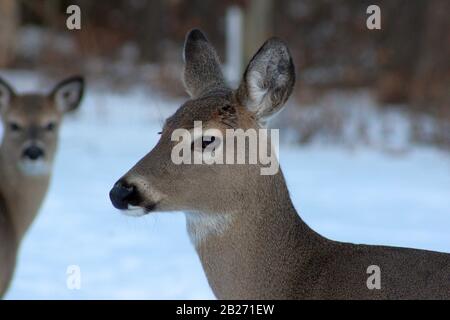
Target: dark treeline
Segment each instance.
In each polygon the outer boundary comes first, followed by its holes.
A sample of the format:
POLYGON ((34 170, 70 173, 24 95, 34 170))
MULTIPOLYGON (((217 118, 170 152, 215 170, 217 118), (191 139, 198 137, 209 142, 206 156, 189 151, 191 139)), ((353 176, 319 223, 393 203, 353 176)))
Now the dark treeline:
MULTIPOLYGON (((200 0, 126 0, 104 1, 80 0, 42 0, 26 1, 2 0, 0 6, 0 40, 3 46, 0 55, 0 67, 61 66, 92 70, 92 59, 111 61, 127 57, 137 64, 167 65, 180 63, 179 49, 183 42, 186 31, 194 26, 204 29, 223 57, 225 50, 225 16, 228 8, 233 5, 241 7, 244 14, 244 55, 246 60, 267 36, 278 35, 286 40, 294 56, 299 76, 298 84, 303 87, 302 93, 332 88, 353 87, 368 87, 375 88, 379 100, 385 104, 400 103, 442 119, 450 119, 450 20, 448 16, 450 1, 444 0, 415 1, 401 0, 381 0, 377 2, 381 9, 382 30, 367 30, 366 25, 366 9, 373 1, 363 0, 249 0, 204 1, 200 0), (31 25, 37 27, 52 41, 57 37, 68 36, 71 40, 70 49, 62 50, 60 45, 46 45, 35 55, 17 49, 17 38, 24 38, 23 29, 31 25), (71 4, 80 5, 82 12, 82 30, 76 32, 65 29, 66 7, 71 4)), ((107 64, 100 70, 109 69, 107 64)))

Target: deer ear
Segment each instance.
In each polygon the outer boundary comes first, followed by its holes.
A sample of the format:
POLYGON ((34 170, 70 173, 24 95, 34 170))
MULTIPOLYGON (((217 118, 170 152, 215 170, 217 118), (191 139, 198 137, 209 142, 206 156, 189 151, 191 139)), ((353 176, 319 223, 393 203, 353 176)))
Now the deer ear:
POLYGON ((225 86, 225 82, 223 74, 221 70, 220 61, 218 56, 215 50, 206 37, 200 30, 194 29, 187 34, 184 47, 184 52, 183 56, 184 60, 184 73, 183 75, 185 87, 189 95, 193 98, 197 97, 207 92, 212 89, 225 86))
POLYGON ((244 74, 243 79, 237 92, 237 98, 240 103, 251 111, 255 113, 256 117, 260 122, 264 123, 271 117, 281 110, 291 93, 295 82, 295 70, 289 50, 282 40, 276 38, 272 38, 265 42, 249 63, 244 74))
POLYGON ((50 94, 50 97, 54 102, 59 111, 63 113, 69 112, 75 110, 79 105, 83 96, 84 88, 84 80, 82 77, 76 76, 67 79, 57 84, 50 94))
POLYGON ((0 112, 2 112, 6 110, 9 106, 11 102, 11 101, 15 96, 16 95, 14 91, 10 85, 4 80, 0 77, 0 112))

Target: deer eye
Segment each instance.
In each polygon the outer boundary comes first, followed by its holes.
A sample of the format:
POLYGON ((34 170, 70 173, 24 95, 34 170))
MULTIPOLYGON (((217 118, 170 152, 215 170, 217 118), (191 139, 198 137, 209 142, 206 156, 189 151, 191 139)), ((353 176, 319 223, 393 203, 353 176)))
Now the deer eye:
POLYGON ((44 127, 46 131, 54 131, 56 127, 56 123, 55 122, 51 122, 49 123, 44 127))
MULTIPOLYGON (((207 146, 208 146, 214 142, 215 142, 216 138, 217 137, 212 136, 208 138, 210 139, 209 140, 205 140, 203 136, 201 139, 202 139, 202 143, 201 144, 202 150, 205 150, 207 146)), ((192 150, 196 149, 195 148, 195 142, 192 142, 191 147, 192 150)))
POLYGON ((14 122, 10 122, 9 125, 10 130, 14 132, 16 132, 21 131, 21 127, 18 123, 14 122))
POLYGON ((202 149, 204 150, 207 146, 211 144, 215 141, 215 137, 213 136, 211 137, 210 137, 209 141, 205 140, 202 140, 202 149))

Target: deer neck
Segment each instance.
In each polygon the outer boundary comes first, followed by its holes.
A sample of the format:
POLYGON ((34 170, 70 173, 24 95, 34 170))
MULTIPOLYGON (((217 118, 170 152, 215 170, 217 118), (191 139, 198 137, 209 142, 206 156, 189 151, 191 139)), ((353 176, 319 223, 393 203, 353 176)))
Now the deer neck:
POLYGON ((289 298, 294 296, 298 297, 298 290, 302 290, 302 278, 308 279, 307 266, 313 255, 327 244, 328 240, 320 236, 306 225, 299 216, 293 206, 281 170, 277 175, 263 178, 269 180, 259 184, 261 188, 250 191, 246 196, 246 200, 237 211, 213 215, 202 213, 187 213, 187 227, 189 234, 199 256, 211 287, 218 298, 247 298, 257 299, 266 297, 289 298))
POLYGON ((30 176, 24 175, 18 167, 16 161, 11 161, 8 157, 8 151, 4 148, 0 146, 0 194, 3 199, 5 208, 5 212, 0 212, 0 214, 6 215, 6 219, 10 221, 17 239, 19 242, 33 221, 42 203, 48 188, 50 177, 49 175, 35 176, 30 176))

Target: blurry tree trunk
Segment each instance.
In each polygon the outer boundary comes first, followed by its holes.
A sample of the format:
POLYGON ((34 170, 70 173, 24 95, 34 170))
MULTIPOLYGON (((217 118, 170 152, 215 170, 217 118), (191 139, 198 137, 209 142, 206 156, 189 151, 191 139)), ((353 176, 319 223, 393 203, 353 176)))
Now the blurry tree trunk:
POLYGON ((161 27, 165 25, 166 9, 167 4, 163 1, 147 1, 139 18, 141 18, 137 32, 138 38, 140 42, 142 56, 147 60, 152 62, 161 60, 164 56, 161 56, 161 39, 165 39, 167 30, 161 27))
POLYGON ((382 48, 379 52, 380 75, 377 84, 378 96, 381 102, 386 103, 403 103, 408 102, 411 89, 411 82, 413 74, 420 52, 420 35, 425 25, 424 13, 428 3, 424 1, 416 1, 398 0, 400 1, 385 2, 383 9, 383 23, 382 28, 388 32, 382 31, 380 34, 385 37, 381 40, 382 48))
POLYGON ((60 6, 60 1, 46 1, 43 4, 44 8, 43 6, 44 13, 43 11, 45 21, 50 28, 56 30, 60 22, 59 19, 60 12, 59 14, 60 6))
POLYGON ((245 13, 245 19, 244 23, 245 27, 244 36, 244 49, 245 61, 249 61, 263 43, 272 35, 273 27, 273 18, 274 0, 250 0, 245 13))
POLYGON ((19 12, 18 8, 19 2, 15 0, 1 0, 0 3, 0 68, 7 67, 11 61, 14 55, 14 51, 16 36, 19 20, 19 12))
POLYGON ((244 58, 242 41, 243 35, 243 10, 238 6, 233 5, 227 9, 226 18, 226 68, 228 81, 234 86, 238 85, 243 73, 243 58, 244 58))
POLYGON ((450 37, 449 33, 450 27, 450 21, 448 17, 450 10, 450 2, 447 0, 432 0, 427 3, 428 5, 425 15, 426 23, 421 38, 421 49, 419 58, 416 66, 412 84, 411 99, 413 106, 433 115, 437 122, 437 127, 433 139, 436 144, 449 147, 450 143, 450 92, 449 88, 450 80, 450 37))
POLYGON ((447 0, 433 0, 429 2, 425 15, 426 22, 425 27, 421 36, 421 42, 420 55, 415 70, 413 81, 413 87, 411 100, 417 106, 426 106, 429 108, 438 107, 438 109, 446 109, 448 119, 450 119, 448 107, 450 106, 450 91, 448 86, 450 82, 450 37, 449 33, 450 27, 450 21, 447 14, 450 12, 450 2, 447 0))

